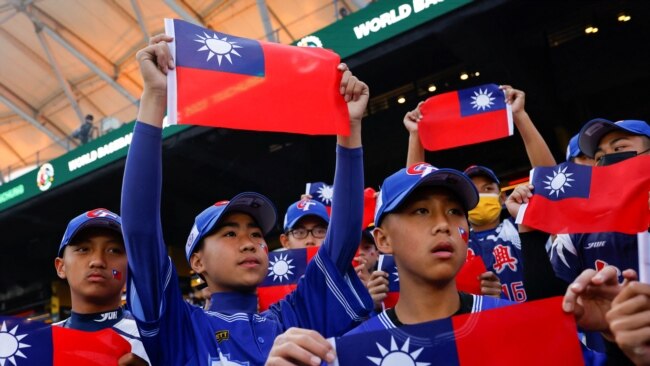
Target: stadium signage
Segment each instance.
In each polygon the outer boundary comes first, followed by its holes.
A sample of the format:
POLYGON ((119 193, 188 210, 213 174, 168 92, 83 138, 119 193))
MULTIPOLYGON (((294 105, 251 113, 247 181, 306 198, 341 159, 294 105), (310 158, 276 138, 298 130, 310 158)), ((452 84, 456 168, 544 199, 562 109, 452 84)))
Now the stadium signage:
MULTIPOLYGON (((136 123, 132 122, 73 150, 64 155, 45 163, 33 170, 7 183, 0 186, 0 212, 27 200, 50 192, 63 185, 101 168, 126 156, 131 142, 133 128, 136 123)), ((190 127, 186 125, 166 127, 163 131, 163 138, 169 137, 190 127)))
POLYGON ((393 0, 374 2, 363 9, 344 18, 331 25, 305 37, 294 44, 301 46, 305 46, 329 48, 336 52, 343 58, 350 56, 361 51, 447 13, 471 2, 473 0, 393 0))

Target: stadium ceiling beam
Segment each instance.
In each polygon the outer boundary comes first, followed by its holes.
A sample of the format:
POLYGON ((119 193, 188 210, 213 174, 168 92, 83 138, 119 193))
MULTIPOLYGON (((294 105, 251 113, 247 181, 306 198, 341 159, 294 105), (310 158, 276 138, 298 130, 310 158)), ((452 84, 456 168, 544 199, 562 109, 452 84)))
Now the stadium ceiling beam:
POLYGON ((184 20, 197 25, 204 26, 205 24, 202 18, 191 8, 186 4, 182 5, 178 4, 175 0, 163 0, 167 6, 184 20))
MULTIPOLYGON (((291 39, 293 43, 296 40, 289 30, 288 28, 273 9, 267 4, 267 8, 271 16, 277 21, 280 26, 287 34, 291 39)), ((279 38, 277 41, 279 42, 279 38)))
MULTIPOLYGON (((80 51, 77 49, 51 27, 48 23, 53 23, 57 29, 63 29, 72 34, 74 34, 55 20, 45 12, 39 9, 36 6, 32 5, 28 7, 20 7, 19 10, 23 12, 35 23, 42 27, 42 30, 51 38, 58 43, 101 78, 132 103, 137 105, 138 99, 134 97, 96 64, 80 51)), ((99 56, 117 72, 115 65, 98 51, 89 46, 84 40, 78 40, 99 56)))
POLYGON ((131 5, 133 9, 137 19, 137 23, 138 23, 140 27, 144 37, 145 43, 149 43, 150 35, 148 31, 144 22, 144 19, 142 14, 141 7, 138 0, 131 0, 131 5))
POLYGON ((277 42, 273 28, 271 22, 269 14, 269 10, 265 0, 256 0, 257 6, 260 13, 260 17, 265 30, 266 37, 268 41, 273 42, 277 42))
POLYGON ((38 24, 34 23, 35 28, 35 32, 42 47, 49 61, 51 67, 68 100, 79 120, 80 124, 83 124, 84 118, 80 108, 69 84, 62 72, 59 64, 52 52, 42 32, 42 28, 38 24))
MULTIPOLYGON (((43 123, 37 122, 41 125, 46 128, 48 124, 52 127, 53 131, 58 133, 65 138, 68 145, 72 144, 72 146, 78 146, 78 143, 69 137, 68 133, 62 129, 54 122, 45 116, 37 109, 17 95, 3 84, 0 83, 0 95, 4 95, 9 101, 22 111, 26 111, 35 121, 37 117, 45 122, 43 123)), ((20 113, 18 117, 24 119, 20 113)))
POLYGON ((1 136, 0 137, 0 143, 1 143, 13 154, 19 159, 24 166, 27 166, 28 164, 26 161, 18 152, 6 139, 1 136))
POLYGON ((55 133, 40 123, 33 117, 23 110, 20 107, 4 96, 6 94, 2 93, 0 96, 0 102, 4 104, 25 120, 41 131, 43 133, 66 150, 69 151, 70 149, 69 143, 67 143, 63 140, 57 137, 55 133))

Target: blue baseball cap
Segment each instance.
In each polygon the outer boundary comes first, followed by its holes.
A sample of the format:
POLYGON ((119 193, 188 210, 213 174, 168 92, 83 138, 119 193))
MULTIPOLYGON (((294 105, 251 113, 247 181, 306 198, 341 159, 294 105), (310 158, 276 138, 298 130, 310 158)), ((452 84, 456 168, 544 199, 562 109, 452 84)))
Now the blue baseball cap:
POLYGON ((187 240, 185 247, 186 258, 189 262, 190 257, 200 240, 214 228, 225 214, 232 212, 242 212, 252 216, 262 231, 263 235, 267 235, 272 230, 276 223, 277 217, 276 209, 274 205, 266 196, 253 192, 245 192, 237 195, 229 201, 220 201, 209 207, 196 216, 195 221, 187 240))
POLYGON ((650 137, 650 127, 647 122, 639 120, 624 120, 613 122, 605 119, 597 118, 586 123, 582 128, 579 134, 579 144, 580 150, 588 156, 593 158, 598 148, 599 143, 603 137, 610 132, 617 130, 626 132, 635 135, 640 135, 650 137))
POLYGON ((316 200, 310 199, 303 199, 290 205, 287 210, 284 219, 283 229, 286 232, 293 228, 301 218, 311 215, 320 218, 329 224, 329 216, 325 205, 316 200))
POLYGON ((571 161, 571 159, 575 158, 582 154, 582 152, 580 149, 578 144, 579 134, 575 134, 570 140, 568 145, 567 146, 566 157, 566 161, 571 161))
POLYGON ((484 166, 477 165, 473 165, 465 169, 464 173, 469 177, 480 176, 485 176, 489 178, 493 181, 498 185, 500 185, 500 182, 496 174, 490 169, 484 166))
POLYGON ((86 212, 76 217, 69 222, 58 250, 58 257, 62 257, 64 248, 71 243, 73 239, 81 230, 91 227, 97 227, 110 229, 122 234, 121 219, 118 215, 105 208, 98 208, 87 212, 86 212))
POLYGON ((444 168, 439 169, 426 163, 418 163, 408 168, 404 168, 385 179, 378 196, 375 214, 375 224, 379 227, 384 216, 394 210, 417 188, 423 186, 436 186, 445 187, 456 193, 466 211, 470 210, 478 204, 479 196, 476 187, 467 175, 457 170, 444 168))

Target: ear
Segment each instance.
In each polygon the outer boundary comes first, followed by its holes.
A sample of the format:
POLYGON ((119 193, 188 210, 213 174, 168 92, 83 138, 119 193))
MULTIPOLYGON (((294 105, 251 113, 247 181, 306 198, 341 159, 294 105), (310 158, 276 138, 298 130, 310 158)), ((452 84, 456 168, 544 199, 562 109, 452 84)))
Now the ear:
POLYGON ((393 250, 388 236, 384 229, 380 227, 378 227, 373 230, 373 234, 377 248, 381 253, 388 254, 392 254, 393 250))
POLYGON ((65 264, 63 258, 57 257, 54 262, 55 267, 57 274, 58 277, 62 279, 66 279, 65 268, 65 264))
POLYGON ((290 247, 288 235, 284 234, 281 234, 279 238, 280 240, 281 245, 286 249, 290 249, 290 247))
POLYGON ((189 262, 190 262, 190 266, 195 273, 203 273, 205 269, 204 266, 202 259, 201 251, 197 251, 191 254, 189 262))

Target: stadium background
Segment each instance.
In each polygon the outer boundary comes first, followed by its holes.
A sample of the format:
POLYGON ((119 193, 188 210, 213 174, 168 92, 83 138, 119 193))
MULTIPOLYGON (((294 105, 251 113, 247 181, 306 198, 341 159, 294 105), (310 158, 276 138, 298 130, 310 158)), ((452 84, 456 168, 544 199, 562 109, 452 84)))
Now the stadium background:
MULTIPOLYGON (((229 34, 296 44, 309 35, 352 35, 352 28, 391 10, 402 4, 427 3, 419 0, 301 0, 186 0, 0 1, 0 91, 0 174, 0 312, 48 320, 51 313, 65 317, 70 305, 65 284, 56 278, 53 261, 67 221, 85 210, 101 206, 118 212, 125 149, 101 163, 86 167, 62 182, 56 171, 51 188, 32 194, 39 168, 49 161, 65 162, 128 134, 130 123, 112 132, 101 130, 97 139, 81 147, 70 136, 84 113, 93 113, 96 121, 115 118, 121 124, 133 121, 141 85, 134 60, 135 51, 145 44, 146 36, 161 32, 163 17, 183 18, 229 34), (115 85, 101 77, 108 74, 115 85), (32 187, 15 188, 22 182, 32 187), (46 39, 44 48, 37 34, 46 39), (82 61, 89 60, 99 71, 82 61), (71 89, 67 98, 64 83, 71 89), (65 83, 56 77, 59 70, 65 83)), ((432 10, 425 20, 412 15, 380 29, 353 46, 345 44, 328 45, 341 53, 356 75, 370 85, 371 99, 363 128, 366 186, 377 188, 385 176, 405 164, 407 135, 401 121, 404 114, 430 95, 485 83, 509 84, 526 92, 526 109, 559 161, 563 160, 567 140, 591 117, 649 119, 650 5, 647 1, 596 1, 446 0, 429 2, 432 10)), ((190 274, 181 251, 195 214, 212 203, 246 190, 260 191, 275 200, 281 216, 288 205, 299 198, 306 182, 333 180, 335 138, 192 127, 169 129, 164 145, 164 177, 162 215, 166 242, 189 293, 190 274)), ((530 168, 523 144, 515 131, 514 137, 483 144, 427 154, 427 161, 434 165, 462 169, 474 163, 492 167, 507 184, 525 178, 530 168)), ((270 236, 276 246, 278 230, 270 236)))

